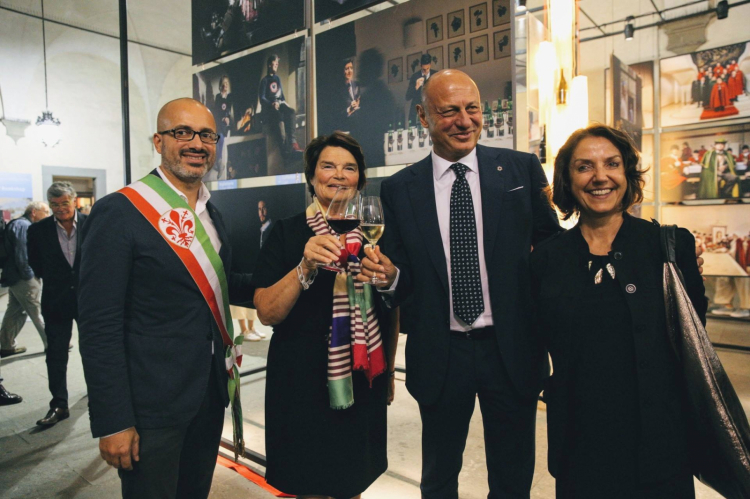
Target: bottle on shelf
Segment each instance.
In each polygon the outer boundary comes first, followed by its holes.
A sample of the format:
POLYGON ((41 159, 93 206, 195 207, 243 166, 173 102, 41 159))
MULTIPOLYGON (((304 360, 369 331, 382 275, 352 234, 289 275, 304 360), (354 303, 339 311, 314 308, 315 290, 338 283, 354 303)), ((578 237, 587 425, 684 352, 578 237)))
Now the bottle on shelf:
POLYGON ((492 109, 488 101, 485 101, 485 116, 486 122, 485 121, 486 138, 494 138, 495 134, 493 115, 492 109))
POLYGON ((393 137, 394 132, 392 123, 389 123, 389 125, 387 135, 387 152, 389 153, 393 152, 394 136, 393 137))
POLYGON ((419 148, 423 148, 425 146, 425 142, 427 137, 427 131, 422 125, 420 121, 418 129, 418 138, 419 148))
POLYGON ((494 114, 494 123, 496 130, 496 136, 500 137, 504 136, 505 132, 504 126, 505 124, 504 115, 502 107, 502 99, 498 99, 494 114))
POLYGON ((568 88, 567 83, 565 78, 563 68, 560 71, 560 78, 557 91, 557 104, 567 104, 568 88))
POLYGON ((397 141, 397 151, 402 151, 403 149, 403 129, 402 122, 398 122, 396 141, 397 141))
POLYGON ((547 160, 546 125, 542 125, 542 134, 540 143, 539 148, 539 157, 540 163, 545 164, 547 160))
POLYGON ((413 148, 414 141, 416 137, 416 127, 413 126, 411 120, 408 121, 407 140, 407 146, 408 150, 413 148))

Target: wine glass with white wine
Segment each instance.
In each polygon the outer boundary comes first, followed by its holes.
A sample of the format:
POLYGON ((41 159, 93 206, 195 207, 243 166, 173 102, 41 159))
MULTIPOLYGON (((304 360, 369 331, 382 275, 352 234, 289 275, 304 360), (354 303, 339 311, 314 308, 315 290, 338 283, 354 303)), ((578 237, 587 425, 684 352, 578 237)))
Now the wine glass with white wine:
MULTIPOLYGON (((360 214, 361 222, 360 227, 362 232, 373 250, 375 246, 384 233, 384 219, 381 201, 378 196, 362 196, 360 214)), ((375 284, 383 282, 376 277, 372 276, 370 283, 375 284)))

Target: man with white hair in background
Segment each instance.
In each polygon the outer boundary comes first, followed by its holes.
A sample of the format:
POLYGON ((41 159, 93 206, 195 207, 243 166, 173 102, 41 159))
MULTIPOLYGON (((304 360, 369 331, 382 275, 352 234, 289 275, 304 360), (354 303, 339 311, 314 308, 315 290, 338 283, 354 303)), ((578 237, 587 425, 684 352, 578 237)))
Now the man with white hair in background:
POLYGON ((40 304, 41 281, 34 273, 28 261, 27 242, 27 233, 30 226, 50 215, 49 208, 44 202, 35 201, 27 205, 23 216, 9 223, 4 241, 6 252, 9 256, 2 269, 2 275, 0 279, 0 285, 9 288, 7 308, 0 327, 0 356, 5 357, 26 352, 26 347, 16 345, 16 339, 28 318, 30 318, 41 338, 45 349, 47 348, 47 337, 45 333, 40 304))
POLYGON ((36 422, 41 426, 51 426, 69 417, 67 381, 67 368, 73 323, 78 318, 77 288, 80 263, 80 232, 87 217, 76 210, 77 193, 70 182, 53 182, 47 191, 47 199, 54 215, 32 225, 28 231, 28 247, 29 263, 35 274, 43 282, 41 306, 48 343, 46 355, 48 382, 51 395, 50 408, 45 417, 36 422))

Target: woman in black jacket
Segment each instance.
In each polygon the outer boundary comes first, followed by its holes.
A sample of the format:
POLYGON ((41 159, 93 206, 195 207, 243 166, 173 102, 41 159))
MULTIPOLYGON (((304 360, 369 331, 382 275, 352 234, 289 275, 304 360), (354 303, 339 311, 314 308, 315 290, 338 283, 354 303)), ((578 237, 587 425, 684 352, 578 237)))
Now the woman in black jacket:
MULTIPOLYGON (((557 498, 693 498, 694 494, 685 399, 678 360, 667 336, 661 278, 662 264, 658 224, 632 217, 626 211, 642 200, 643 172, 638 169, 639 153, 625 133, 602 125, 594 125, 573 133, 556 157, 551 200, 567 219, 578 214, 578 225, 540 244, 531 255, 532 279, 537 330, 551 355, 554 374, 547 380, 544 392, 548 418, 549 470, 557 479, 557 498)), ((704 324, 707 305, 703 283, 696 263, 694 239, 686 229, 677 229, 677 260, 692 302, 704 324)))

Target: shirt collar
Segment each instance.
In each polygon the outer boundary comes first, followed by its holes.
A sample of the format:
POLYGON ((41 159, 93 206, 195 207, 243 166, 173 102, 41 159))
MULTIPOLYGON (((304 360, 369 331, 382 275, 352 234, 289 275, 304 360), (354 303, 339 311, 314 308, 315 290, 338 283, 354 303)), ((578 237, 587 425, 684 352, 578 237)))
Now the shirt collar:
MULTIPOLYGON (((202 181, 198 196, 195 212, 199 215, 205 208, 207 203, 211 196, 210 191, 206 187, 202 181)), ((188 202, 187 196, 173 185, 164 173, 160 166, 157 166, 156 170, 163 181, 173 190, 186 202, 188 202)))
POLYGON ((455 162, 449 161, 437 155, 434 150, 431 152, 431 156, 433 168, 433 174, 436 181, 443 177, 453 164, 460 163, 466 166, 471 172, 478 173, 477 159, 476 146, 469 154, 455 162))
MULTIPOLYGON (((73 227, 77 229, 78 212, 77 208, 74 211, 73 227)), ((57 226, 64 229, 64 228, 58 219, 52 215, 55 221, 57 226)))

